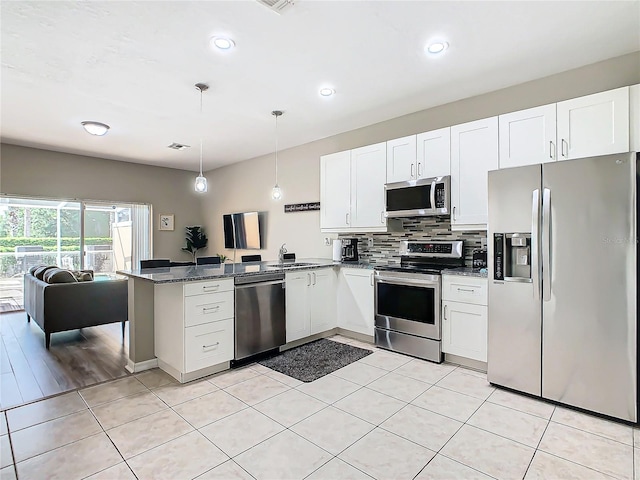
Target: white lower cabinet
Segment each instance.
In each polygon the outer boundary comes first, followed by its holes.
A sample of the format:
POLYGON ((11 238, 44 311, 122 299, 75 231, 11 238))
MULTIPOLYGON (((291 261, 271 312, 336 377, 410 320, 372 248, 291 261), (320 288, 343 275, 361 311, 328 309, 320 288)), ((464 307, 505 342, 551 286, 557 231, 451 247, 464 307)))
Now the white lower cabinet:
POLYGON ((448 275, 442 275, 442 352, 484 362, 487 362, 487 330, 488 318, 487 295, 487 279, 483 278, 448 275))
POLYGON ((213 373, 210 369, 230 361, 234 356, 234 286, 233 279, 222 279, 214 281, 156 284, 154 288, 154 338, 155 354, 161 368, 182 382, 213 373))
POLYGON ((337 313, 338 327, 355 332, 370 336, 374 336, 374 297, 373 270, 352 268, 341 268, 338 276, 337 297, 337 313))
POLYGON ((285 273, 286 291, 286 341, 290 342, 332 329, 336 327, 335 298, 335 270, 331 267, 322 269, 285 273))

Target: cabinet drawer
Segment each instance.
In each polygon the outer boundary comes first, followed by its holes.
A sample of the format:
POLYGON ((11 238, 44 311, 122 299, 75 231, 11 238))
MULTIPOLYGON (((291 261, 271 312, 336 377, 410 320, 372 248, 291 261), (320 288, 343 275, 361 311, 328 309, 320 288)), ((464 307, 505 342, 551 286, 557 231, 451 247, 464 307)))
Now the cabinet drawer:
POLYGON ((234 317, 234 291, 228 291, 219 293, 186 297, 184 306, 185 310, 185 326, 189 327, 230 318, 234 317))
POLYGON ((190 296, 229 291, 233 291, 234 287, 233 279, 223 279, 221 280, 216 280, 192 282, 185 283, 184 288, 184 296, 190 296))
POLYGON ((480 305, 487 305, 488 294, 487 279, 453 275, 443 275, 442 292, 442 299, 447 300, 473 304, 480 305))
POLYGON ((233 319, 219 321, 191 327, 185 328, 185 371, 189 372, 211 366, 231 360, 233 358, 234 344, 234 340, 233 319))

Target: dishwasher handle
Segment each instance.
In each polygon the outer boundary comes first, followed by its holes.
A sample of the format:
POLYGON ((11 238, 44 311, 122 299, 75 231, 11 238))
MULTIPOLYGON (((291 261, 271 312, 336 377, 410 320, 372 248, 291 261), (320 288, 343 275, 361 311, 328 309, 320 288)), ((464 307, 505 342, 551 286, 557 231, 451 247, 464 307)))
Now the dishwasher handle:
POLYGON ((274 280, 276 281, 261 282, 257 282, 253 283, 236 285, 235 288, 238 289, 254 288, 256 287, 274 285, 283 285, 283 289, 284 287, 284 280, 274 280))
POLYGON ((284 282, 284 274, 280 273, 273 273, 271 274, 264 274, 243 276, 235 277, 234 282, 235 286, 243 285, 247 285, 264 284, 270 282, 284 282))

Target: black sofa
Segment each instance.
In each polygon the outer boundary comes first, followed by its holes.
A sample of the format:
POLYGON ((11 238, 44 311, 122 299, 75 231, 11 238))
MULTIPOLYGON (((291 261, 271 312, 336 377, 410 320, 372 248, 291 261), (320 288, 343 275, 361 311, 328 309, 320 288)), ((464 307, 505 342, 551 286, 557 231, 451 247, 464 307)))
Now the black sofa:
POLYGON ((122 322, 123 337, 126 322, 128 318, 128 283, 126 279, 93 280, 85 281, 67 281, 63 283, 48 283, 46 275, 42 280, 36 277, 33 270, 24 275, 24 304, 28 322, 32 318, 40 327, 45 334, 45 343, 47 350, 50 346, 50 339, 52 333, 118 322, 122 322))

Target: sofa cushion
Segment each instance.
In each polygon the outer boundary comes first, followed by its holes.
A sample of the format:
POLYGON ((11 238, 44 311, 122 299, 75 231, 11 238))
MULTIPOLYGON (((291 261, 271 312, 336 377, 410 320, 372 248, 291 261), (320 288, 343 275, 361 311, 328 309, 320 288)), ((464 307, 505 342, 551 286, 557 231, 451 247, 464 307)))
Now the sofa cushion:
POLYGON ((57 268, 53 268, 45 272, 43 280, 48 283, 52 284, 57 283, 77 283, 76 277, 68 270, 57 268))
POLYGON ((51 266, 43 266, 38 268, 34 271, 34 275, 40 280, 43 280, 44 275, 48 269, 58 268, 54 265, 49 265, 51 266))
POLYGON ((36 269, 46 266, 41 264, 40 265, 36 265, 29 268, 28 273, 33 275, 36 269))

